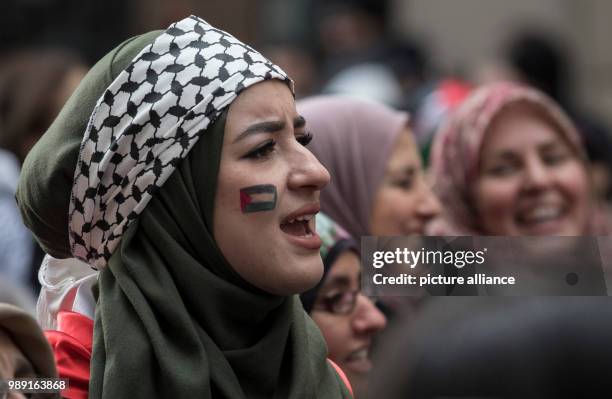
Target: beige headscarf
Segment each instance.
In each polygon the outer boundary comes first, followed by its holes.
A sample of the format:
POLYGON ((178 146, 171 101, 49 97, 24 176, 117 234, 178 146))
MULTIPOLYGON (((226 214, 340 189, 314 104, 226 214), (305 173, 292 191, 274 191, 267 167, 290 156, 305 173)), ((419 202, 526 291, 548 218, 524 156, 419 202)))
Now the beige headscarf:
POLYGON ((37 377, 41 377, 56 378, 57 374, 54 357, 51 348, 44 335, 40 327, 33 317, 18 307, 4 303, 0 303, 0 329, 7 333, 15 344, 30 362, 35 370, 37 377))

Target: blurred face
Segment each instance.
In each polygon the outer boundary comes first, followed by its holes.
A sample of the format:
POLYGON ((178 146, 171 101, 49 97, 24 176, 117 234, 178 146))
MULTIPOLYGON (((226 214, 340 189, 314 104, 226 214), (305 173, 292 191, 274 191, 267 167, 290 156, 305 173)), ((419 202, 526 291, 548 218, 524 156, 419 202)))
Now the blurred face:
POLYGON ((431 219, 439 213, 440 207, 439 202, 432 192, 424 177, 421 162, 421 158, 411 132, 407 127, 399 136, 389 159, 385 175, 376 195, 370 222, 371 235, 402 235, 423 234, 425 226, 431 219))
POLYGON ((590 190, 585 166, 554 126, 541 116, 524 105, 516 105, 506 110, 493 121, 483 145, 479 176, 474 192, 475 205, 482 224, 481 228, 489 235, 558 235, 563 236, 582 235, 586 231, 590 206, 590 190))
MULTIPOLYGON (((31 364, 12 340, 1 328, 0 331, 0 380, 5 381, 9 379, 20 378, 32 378, 37 376, 31 364)), ((13 399, 26 398, 23 394, 16 392, 12 392, 8 394, 7 399, 13 399)))
POLYGON ((321 42, 324 47, 326 52, 330 54, 344 54, 348 52, 356 51, 369 47, 373 41, 375 41, 379 33, 379 28, 376 19, 358 10, 348 10, 330 14, 321 18, 319 25, 319 34, 321 42))
POLYGON ((31 149, 64 106, 64 105, 88 71, 88 68, 81 66, 75 66, 68 71, 61 82, 58 83, 53 96, 48 101, 47 115, 43 118, 42 126, 36 125, 35 130, 28 132, 30 134, 24 134, 23 138, 20 143, 19 156, 23 161, 31 149))
POLYGON ((367 297, 360 293, 360 264, 358 256, 351 251, 344 251, 333 264, 319 292, 311 313, 311 317, 319 327, 328 345, 329 356, 347 375, 355 392, 363 392, 367 386, 367 377, 372 365, 369 352, 373 337, 386 326, 386 318, 367 297), (336 314, 330 310, 336 308, 336 314))
POLYGON ((259 83, 245 90, 230 106, 226 122, 214 212, 214 236, 221 251, 239 275, 253 285, 272 294, 287 295, 301 292, 315 285, 322 276, 322 263, 319 252, 321 242, 315 230, 315 215, 319 210, 319 192, 330 180, 329 174, 306 147, 311 137, 305 128, 305 121, 296 111, 292 94, 284 83, 273 80, 259 83))

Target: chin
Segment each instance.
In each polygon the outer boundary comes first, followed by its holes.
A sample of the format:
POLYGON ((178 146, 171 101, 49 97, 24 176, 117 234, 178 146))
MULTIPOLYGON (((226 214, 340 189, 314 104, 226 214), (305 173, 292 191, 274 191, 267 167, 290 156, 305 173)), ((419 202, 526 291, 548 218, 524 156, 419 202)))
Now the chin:
POLYGON ((292 285, 293 287, 291 294, 298 294, 308 290, 312 288, 318 284, 321 280, 323 276, 323 265, 319 255, 317 254, 319 258, 313 262, 300 274, 299 279, 296 279, 292 285))
POLYGON ((323 265, 318 252, 317 255, 317 259, 307 262, 303 260, 301 262, 293 261, 295 262, 288 261, 286 265, 288 268, 286 277, 273 289, 266 290, 274 294, 284 296, 292 295, 301 293, 310 289, 317 285, 321 279, 323 274, 323 265))
POLYGON ((360 396, 368 392, 368 373, 358 373, 352 372, 346 368, 342 368, 342 366, 340 366, 346 374, 352 386, 353 390, 356 394, 361 394, 360 396))

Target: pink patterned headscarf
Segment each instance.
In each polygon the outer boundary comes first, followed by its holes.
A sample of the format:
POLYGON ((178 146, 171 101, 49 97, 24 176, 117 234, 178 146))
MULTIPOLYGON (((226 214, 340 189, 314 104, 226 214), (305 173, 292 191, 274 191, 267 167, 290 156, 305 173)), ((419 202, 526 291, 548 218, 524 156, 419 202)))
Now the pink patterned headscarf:
MULTIPOLYGON (((477 235, 485 233, 478 229, 478 217, 470 205, 471 199, 470 192, 478 177, 478 167, 481 156, 481 150, 485 137, 494 118, 510 106, 517 103, 525 104, 545 114, 555 125, 578 156, 586 162, 587 158, 581 139, 574 125, 557 104, 551 99, 539 91, 515 83, 499 82, 481 87, 473 92, 441 128, 436 137, 433 145, 431 163, 431 171, 434 183, 434 191, 439 197, 444 209, 444 213, 441 218, 431 224, 428 233, 438 235, 477 235)), ((594 234, 603 231, 603 227, 592 228, 594 234)))

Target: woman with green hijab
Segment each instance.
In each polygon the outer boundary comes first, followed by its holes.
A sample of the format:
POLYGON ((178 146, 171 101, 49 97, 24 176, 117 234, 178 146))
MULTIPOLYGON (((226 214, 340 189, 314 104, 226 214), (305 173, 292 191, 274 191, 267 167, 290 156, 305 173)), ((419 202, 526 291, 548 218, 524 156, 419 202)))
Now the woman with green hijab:
POLYGON ((281 69, 230 35, 193 16, 176 23, 163 32, 152 32, 125 42, 100 61, 87 76, 51 127, 27 158, 17 196, 26 223, 49 254, 57 258, 78 257, 99 270, 89 398, 350 398, 348 390, 326 358, 326 347, 319 332, 294 295, 315 285, 321 277, 320 240, 315 231, 314 216, 319 210, 319 192, 330 176, 304 146, 312 139, 295 108, 291 82, 281 69))

